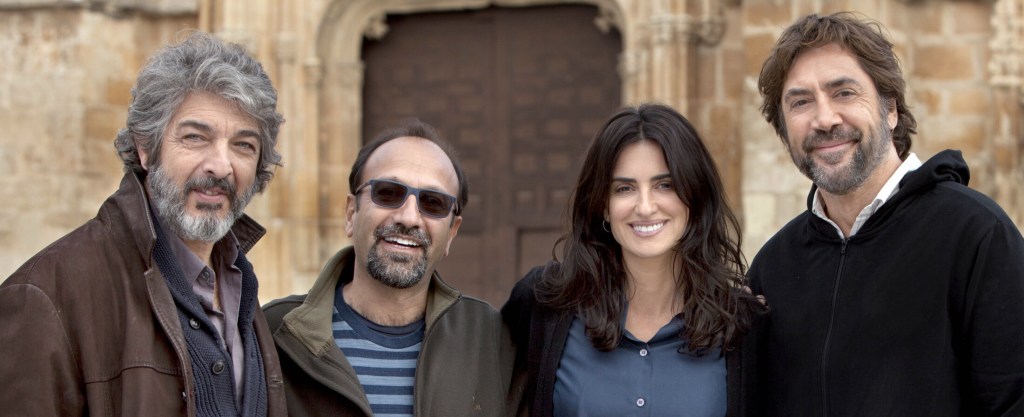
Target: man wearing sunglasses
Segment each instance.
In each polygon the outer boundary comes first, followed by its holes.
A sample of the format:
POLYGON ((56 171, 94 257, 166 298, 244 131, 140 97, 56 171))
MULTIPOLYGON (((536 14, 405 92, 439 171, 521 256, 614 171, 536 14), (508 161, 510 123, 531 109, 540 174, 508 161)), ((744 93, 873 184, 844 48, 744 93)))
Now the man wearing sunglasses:
POLYGON ((264 307, 281 359, 290 416, 504 416, 506 398, 510 390, 513 355, 510 339, 499 314, 485 302, 464 296, 446 284, 435 271, 438 262, 446 255, 462 221, 461 213, 468 199, 467 183, 458 160, 430 126, 417 120, 382 133, 360 151, 350 173, 345 230, 352 243, 330 259, 307 295, 293 296, 271 302, 264 307))

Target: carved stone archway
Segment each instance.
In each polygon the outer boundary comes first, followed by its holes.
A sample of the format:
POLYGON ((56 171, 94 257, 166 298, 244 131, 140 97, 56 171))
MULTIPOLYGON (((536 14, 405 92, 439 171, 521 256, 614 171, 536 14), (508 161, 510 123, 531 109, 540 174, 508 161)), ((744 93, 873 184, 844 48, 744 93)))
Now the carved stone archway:
POLYGON ((658 101, 669 104, 687 114, 692 90, 695 49, 699 44, 716 44, 720 39, 725 26, 721 3, 714 0, 454 0, 439 1, 407 0, 338 0, 328 5, 317 34, 317 52, 321 86, 317 91, 318 113, 320 208, 319 231, 320 257, 325 259, 334 251, 348 243, 344 231, 345 199, 348 193, 347 176, 361 144, 362 99, 361 95, 364 67, 360 56, 363 37, 380 38, 387 33, 386 15, 397 14, 505 7, 520 7, 570 3, 596 6, 601 13, 594 23, 604 31, 616 26, 622 36, 623 48, 618 70, 622 80, 623 102, 658 101))
POLYGON ((347 175, 361 145, 362 125, 362 87, 364 66, 360 56, 363 37, 379 38, 387 34, 385 15, 455 10, 480 9, 493 6, 502 7, 519 7, 563 3, 596 5, 602 13, 595 24, 622 28, 622 12, 615 0, 552 1, 548 0, 473 0, 436 2, 404 0, 359 0, 355 1, 336 1, 327 8, 318 36, 317 48, 322 74, 319 92, 320 181, 320 255, 324 260, 334 251, 348 243, 344 233, 345 199, 348 193, 347 175))

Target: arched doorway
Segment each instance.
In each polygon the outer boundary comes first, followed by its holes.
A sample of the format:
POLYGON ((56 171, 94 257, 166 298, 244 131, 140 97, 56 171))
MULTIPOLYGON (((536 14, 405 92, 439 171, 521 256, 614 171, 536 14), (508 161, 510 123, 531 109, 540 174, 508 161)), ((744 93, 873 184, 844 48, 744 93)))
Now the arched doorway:
POLYGON ((550 260, 552 244, 564 229, 565 206, 587 143, 607 116, 621 105, 621 83, 616 66, 623 46, 618 31, 602 32, 594 23, 600 12, 595 6, 563 5, 387 16, 387 34, 380 40, 364 40, 362 52, 364 66, 362 138, 369 139, 378 131, 408 117, 417 117, 437 127, 457 148, 470 182, 470 203, 464 214, 464 223, 440 269, 446 280, 467 294, 482 298, 500 307, 516 279, 532 267, 550 260))

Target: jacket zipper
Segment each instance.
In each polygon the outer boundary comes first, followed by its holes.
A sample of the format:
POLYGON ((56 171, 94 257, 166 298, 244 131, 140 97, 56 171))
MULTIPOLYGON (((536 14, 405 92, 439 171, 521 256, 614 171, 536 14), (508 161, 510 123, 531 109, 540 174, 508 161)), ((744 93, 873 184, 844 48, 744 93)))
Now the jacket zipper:
POLYGON ((834 286, 831 301, 831 311, 822 353, 821 368, 822 382, 821 380, 823 417, 828 417, 829 413, 828 406, 827 369, 828 355, 833 327, 835 321, 837 298, 838 292, 840 285, 844 265, 848 239, 844 238, 842 241, 840 255, 840 261, 834 286))

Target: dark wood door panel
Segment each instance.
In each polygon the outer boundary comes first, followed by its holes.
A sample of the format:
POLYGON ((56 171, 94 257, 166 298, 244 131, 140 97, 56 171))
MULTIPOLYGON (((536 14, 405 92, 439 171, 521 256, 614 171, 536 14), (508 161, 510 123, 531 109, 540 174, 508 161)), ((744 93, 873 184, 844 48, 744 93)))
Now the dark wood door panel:
POLYGON ((364 140, 405 118, 417 117, 435 126, 457 149, 470 183, 470 199, 459 234, 439 268, 445 279, 465 293, 501 306, 514 282, 531 267, 550 260, 552 244, 563 231, 565 208, 585 147, 602 122, 620 105, 620 83, 616 69, 621 42, 617 33, 601 33, 593 23, 598 9, 584 5, 519 8, 494 8, 477 11, 388 16, 389 33, 381 40, 364 42, 363 54, 366 70, 364 89, 364 140))

